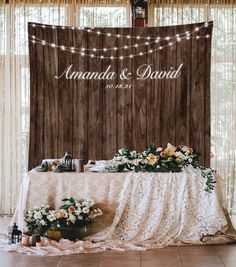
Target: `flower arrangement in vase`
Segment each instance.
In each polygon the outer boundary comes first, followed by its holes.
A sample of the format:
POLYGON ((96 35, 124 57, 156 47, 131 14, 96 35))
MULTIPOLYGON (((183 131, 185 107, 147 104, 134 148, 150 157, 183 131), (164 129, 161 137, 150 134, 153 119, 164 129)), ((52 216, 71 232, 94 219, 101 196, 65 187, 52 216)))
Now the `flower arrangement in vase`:
POLYGON ((38 233, 43 234, 48 231, 49 233, 55 231, 62 232, 61 237, 63 237, 63 230, 67 235, 68 239, 76 239, 77 237, 76 232, 81 231, 81 228, 84 228, 88 225, 95 221, 96 218, 102 215, 102 211, 98 208, 94 206, 94 200, 84 200, 78 201, 73 197, 62 199, 62 204, 59 209, 53 209, 48 206, 43 205, 39 207, 35 207, 30 209, 26 212, 24 217, 27 225, 28 230, 33 233, 38 233), (70 238, 68 236, 72 236, 70 238), (71 233, 70 235, 67 234, 71 233))

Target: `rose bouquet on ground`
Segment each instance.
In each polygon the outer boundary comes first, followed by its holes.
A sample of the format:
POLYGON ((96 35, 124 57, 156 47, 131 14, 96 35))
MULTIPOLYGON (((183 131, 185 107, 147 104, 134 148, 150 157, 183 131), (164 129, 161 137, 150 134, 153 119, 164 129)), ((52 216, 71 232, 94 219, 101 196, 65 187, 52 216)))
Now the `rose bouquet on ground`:
POLYGON ((113 161, 116 162, 116 171, 120 172, 126 170, 140 172, 138 171, 157 172, 178 172, 182 171, 187 167, 191 165, 193 167, 200 170, 203 177, 207 179, 206 186, 205 190, 209 192, 213 191, 215 181, 213 176, 214 170, 199 165, 199 159, 200 153, 187 146, 180 146, 176 147, 170 144, 168 144, 166 148, 160 147, 156 147, 153 143, 149 148, 145 148, 143 152, 130 151, 127 149, 121 149, 114 155, 113 161))
POLYGON ((44 206, 36 207, 29 209, 25 214, 24 218, 26 222, 26 225, 29 231, 35 233, 43 234, 49 229, 69 229, 72 227, 76 228, 77 227, 84 227, 93 222, 94 222, 97 217, 102 215, 102 211, 94 206, 93 200, 85 200, 77 201, 74 197, 70 197, 62 200, 62 204, 59 209, 53 209, 48 206, 44 206))
POLYGON ((94 202, 93 200, 89 200, 77 201, 74 197, 70 197, 62 200, 63 204, 58 210, 53 210, 49 211, 49 215, 47 217, 51 224, 51 227, 55 229, 60 228, 70 227, 72 226, 79 227, 83 227, 93 222, 94 222, 95 218, 102 215, 102 211, 94 206, 94 202))

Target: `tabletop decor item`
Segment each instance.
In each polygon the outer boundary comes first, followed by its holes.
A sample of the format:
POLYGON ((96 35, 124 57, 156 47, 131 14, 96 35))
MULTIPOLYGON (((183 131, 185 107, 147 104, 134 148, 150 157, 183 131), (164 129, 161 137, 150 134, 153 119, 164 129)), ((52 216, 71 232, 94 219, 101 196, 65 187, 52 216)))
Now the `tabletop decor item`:
POLYGON ((64 156, 62 160, 62 163, 65 168, 66 171, 73 171, 73 158, 69 151, 67 151, 64 156))
POLYGON ((34 169, 38 172, 47 172, 49 168, 48 163, 47 161, 43 161, 40 165, 35 167, 34 169))
MULTIPOLYGON (((53 239, 58 241, 61 237, 73 240, 79 239, 81 232, 86 231, 86 227, 93 222, 94 222, 97 217, 102 215, 102 211, 94 205, 94 201, 89 199, 90 200, 84 200, 78 201, 73 197, 62 199, 62 204, 59 209, 53 209, 48 206, 35 207, 28 210, 25 215, 24 219, 25 219, 28 230, 35 235, 36 233, 41 235, 47 233, 48 238, 53 239)), ((35 240, 38 242, 41 240, 35 240)))
MULTIPOLYGON (((181 146, 176 147, 168 143, 166 148, 160 147, 156 147, 153 143, 149 148, 145 148, 143 152, 130 151, 124 148, 118 150, 113 159, 113 161, 117 163, 116 167, 116 171, 120 172, 126 170, 140 172, 138 171, 157 172, 180 172, 189 166, 199 170, 204 178, 206 178, 206 186, 205 190, 210 193, 214 188, 215 179, 213 173, 214 175, 215 170, 199 165, 199 159, 200 153, 194 150, 190 147, 181 145, 181 146)), ((114 171, 114 167, 113 165, 112 171, 114 171)))
POLYGON ((16 244, 20 242, 21 242, 22 238, 22 233, 19 229, 18 231, 18 226, 16 224, 15 222, 12 228, 8 233, 8 242, 9 246, 11 244, 16 244))

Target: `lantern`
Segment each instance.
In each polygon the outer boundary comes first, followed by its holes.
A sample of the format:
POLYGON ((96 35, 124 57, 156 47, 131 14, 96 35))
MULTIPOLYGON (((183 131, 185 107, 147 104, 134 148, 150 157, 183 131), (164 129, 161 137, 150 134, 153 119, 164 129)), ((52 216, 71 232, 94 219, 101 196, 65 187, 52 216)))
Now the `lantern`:
POLYGON ((140 7, 136 7, 135 10, 135 14, 134 14, 136 19, 145 19, 146 15, 146 11, 145 8, 140 7))
POLYGON ((133 8, 133 15, 135 19, 146 19, 147 13, 147 0, 135 0, 131 1, 133 8))
POLYGON ((66 152, 64 157, 63 158, 63 164, 66 170, 67 171, 71 171, 73 170, 72 165, 73 158, 71 154, 69 153, 71 152, 66 152))
POLYGON ((11 231, 8 232, 8 244, 15 244, 21 242, 22 238, 22 233, 19 229, 18 231, 18 227, 15 222, 14 224, 11 231))

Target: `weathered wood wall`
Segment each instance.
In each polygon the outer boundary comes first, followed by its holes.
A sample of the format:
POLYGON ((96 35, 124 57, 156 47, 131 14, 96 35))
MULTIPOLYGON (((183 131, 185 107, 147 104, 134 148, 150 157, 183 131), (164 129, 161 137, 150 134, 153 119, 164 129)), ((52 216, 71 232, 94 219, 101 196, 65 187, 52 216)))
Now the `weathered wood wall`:
MULTIPOLYGON (((154 143, 158 145, 165 145, 169 142, 175 145, 182 144, 190 145, 202 153, 202 163, 209 165, 210 157, 210 76, 211 38, 190 39, 179 42, 174 42, 173 45, 151 54, 131 59, 113 60, 84 57, 46 45, 29 42, 30 62, 30 125, 29 169, 40 163, 43 158, 61 158, 66 150, 72 151, 74 157, 86 159, 109 159, 120 147, 126 147, 130 149, 141 150, 147 145, 154 143), (124 82, 132 87, 127 89, 113 89, 105 87, 112 81, 96 80, 68 80, 64 78, 58 80, 54 77, 63 71, 68 65, 73 64, 74 70, 85 71, 104 71, 110 63, 113 70, 119 74, 120 70, 127 68, 134 74, 138 66, 142 64, 151 64, 154 70, 164 70, 171 67, 175 68, 183 63, 181 74, 177 79, 147 80, 132 79, 124 82)), ((59 45, 89 48, 97 48, 127 46, 137 43, 143 43, 143 40, 110 37, 104 34, 99 35, 82 30, 74 30, 70 27, 60 28, 43 27, 39 24, 34 27, 29 23, 29 35, 59 45)), ((161 37, 171 36, 188 31, 193 31, 196 26, 201 27, 202 23, 185 25, 154 28, 121 28, 97 29, 103 32, 109 32, 122 35, 161 37)), ((118 56, 128 53, 135 54, 148 48, 144 46, 140 48, 120 49, 109 53, 109 55, 118 56)), ((193 36, 212 34, 212 25, 200 28, 199 32, 194 32, 193 36)), ((152 49, 157 48, 157 43, 153 43, 148 47, 152 49)), ((113 85, 125 83, 118 78, 113 85)))

